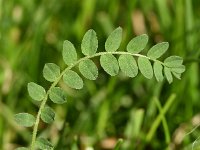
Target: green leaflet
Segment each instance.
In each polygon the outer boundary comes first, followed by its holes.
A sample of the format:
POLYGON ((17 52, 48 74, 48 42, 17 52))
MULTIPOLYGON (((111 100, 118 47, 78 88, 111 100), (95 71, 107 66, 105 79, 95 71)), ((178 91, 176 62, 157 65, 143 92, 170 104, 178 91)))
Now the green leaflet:
POLYGON ((14 150, 30 150, 28 148, 24 147, 19 147, 14 150))
POLYGON ((19 114, 15 114, 14 118, 17 123, 22 126, 26 127, 30 127, 34 125, 35 121, 35 117, 33 115, 26 113, 17 113, 19 114))
POLYGON ((63 76, 63 80, 65 83, 66 84, 70 87, 75 89, 79 89, 83 88, 83 81, 81 77, 75 72, 71 70, 67 70, 63 76))
POLYGON ((181 74, 174 72, 171 73, 176 77, 176 78, 180 80, 181 78, 181 74))
POLYGON ((41 118, 44 122, 49 124, 53 122, 55 117, 55 113, 53 109, 47 106, 46 106, 42 109, 41 114, 41 118))
POLYGON ((44 99, 46 95, 46 93, 45 89, 41 86, 33 82, 29 82, 31 83, 28 83, 28 92, 31 98, 37 101, 40 101, 44 99))
POLYGON ((121 43, 122 39, 122 29, 123 28, 119 27, 117 28, 110 34, 105 43, 105 50, 108 52, 112 52, 116 51, 119 47, 121 43))
POLYGON ((102 55, 100 58, 100 63, 102 67, 105 71, 106 72, 110 75, 113 76, 117 75, 119 71, 119 67, 117 59, 111 54, 105 54, 107 55, 102 55))
POLYGON ((169 43, 167 42, 163 42, 159 43, 155 45, 148 51, 147 56, 153 59, 156 59, 160 57, 166 52, 169 47, 169 43))
POLYGON ((81 61, 79 64, 79 70, 84 77, 90 80, 96 80, 96 79, 98 76, 98 70, 96 66, 92 60, 88 59, 88 60, 81 61))
POLYGON ((170 84, 173 80, 172 73, 177 79, 181 79, 181 74, 185 71, 185 67, 183 64, 182 66, 183 60, 181 57, 177 56, 171 56, 167 58, 164 61, 165 66, 168 66, 164 68, 170 67, 168 68, 170 69, 166 69, 166 72, 165 76, 167 77, 166 73, 167 74, 168 74, 168 78, 167 79, 170 84))
POLYGON ((51 90, 49 92, 49 98, 50 98, 52 102, 59 104, 62 104, 66 102, 66 98, 63 90, 59 87, 55 87, 51 88, 51 90))
POLYGON ((138 73, 138 67, 136 62, 133 56, 129 55, 120 55, 119 60, 118 58, 119 64, 119 65, 122 71, 126 76, 131 77, 135 77, 138 73))
POLYGON ((163 76, 163 72, 162 74, 163 70, 163 67, 161 63, 157 61, 155 61, 153 67, 156 80, 159 82, 163 81, 163 77, 164 78, 163 76))
POLYGON ((43 138, 37 138, 36 143, 36 147, 42 150, 53 150, 53 145, 47 140, 43 138))
POLYGON ((66 40, 67 41, 64 41, 63 45, 63 49, 62 53, 63 59, 66 65, 67 64, 69 66, 73 64, 73 63, 77 61, 77 55, 76 50, 74 46, 70 41, 66 40))
POLYGON ((170 71, 175 72, 179 74, 183 73, 185 70, 185 66, 184 65, 180 65, 180 66, 173 68, 170 69, 172 70, 170 71))
POLYGON ((172 74, 169 68, 165 67, 164 68, 164 73, 166 78, 170 85, 173 81, 173 79, 172 74))
POLYGON ((60 67, 53 63, 49 63, 45 64, 43 71, 43 75, 46 80, 52 82, 54 82, 60 75, 60 67))
POLYGON ((82 52, 84 55, 89 56, 87 55, 92 55, 96 53, 98 46, 98 42, 97 38, 96 33, 93 29, 91 29, 87 31, 84 36, 82 42, 81 46, 82 52))
POLYGON ((178 56, 171 56, 169 57, 164 60, 164 64, 168 67, 179 67, 181 64, 182 66, 183 60, 184 59, 178 56))
POLYGON ((153 76, 153 69, 151 64, 149 60, 150 59, 148 59, 144 57, 139 57, 138 60, 138 66, 140 71, 143 75, 145 77, 148 79, 151 79, 153 76))
POLYGON ((134 38, 128 43, 127 47, 127 51, 131 53, 140 53, 146 46, 148 42, 148 36, 145 34, 138 36, 134 38))

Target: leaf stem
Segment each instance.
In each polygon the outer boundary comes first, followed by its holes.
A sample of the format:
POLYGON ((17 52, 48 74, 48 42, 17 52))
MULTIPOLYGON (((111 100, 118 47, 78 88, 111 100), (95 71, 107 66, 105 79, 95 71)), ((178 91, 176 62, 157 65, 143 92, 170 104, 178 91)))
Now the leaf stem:
POLYGON ((158 60, 152 59, 151 58, 144 55, 131 53, 130 52, 120 51, 116 51, 114 52, 100 52, 90 56, 86 56, 80 59, 73 64, 69 66, 62 71, 60 75, 57 79, 58 80, 54 81, 48 90, 45 97, 42 101, 42 103, 41 103, 37 114, 36 121, 34 125, 33 130, 32 139, 30 149, 33 150, 35 149, 35 145, 38 129, 39 124, 40 120, 40 117, 42 110, 44 107, 48 99, 48 96, 51 89, 56 86, 62 77, 65 73, 66 71, 71 69, 77 65, 82 61, 96 57, 108 54, 119 55, 131 55, 137 57, 143 57, 153 61, 157 61, 161 63, 163 66, 164 64, 164 63, 158 60))

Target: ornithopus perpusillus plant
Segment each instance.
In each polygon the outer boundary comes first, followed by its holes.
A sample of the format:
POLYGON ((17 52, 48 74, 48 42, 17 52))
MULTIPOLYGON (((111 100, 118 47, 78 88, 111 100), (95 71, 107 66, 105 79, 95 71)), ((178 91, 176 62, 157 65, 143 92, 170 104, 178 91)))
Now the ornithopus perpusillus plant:
POLYGON ((41 149, 53 149, 53 145, 46 139, 41 137, 37 138, 38 127, 40 119, 44 122, 49 124, 54 121, 55 113, 53 109, 46 105, 48 100, 50 100, 54 103, 58 104, 62 104, 66 102, 66 98, 63 89, 57 86, 57 85, 60 80, 63 80, 66 85, 74 89, 79 89, 83 88, 83 80, 79 74, 82 74, 82 76, 90 80, 96 80, 98 76, 98 68, 92 60, 92 58, 96 57, 100 57, 100 64, 104 71, 110 75, 114 76, 118 74, 120 69, 127 76, 132 78, 137 76, 139 71, 145 78, 150 79, 154 76, 158 82, 161 82, 165 77, 169 83, 173 83, 173 76, 179 79, 181 78, 181 74, 185 71, 185 66, 181 63, 183 63, 183 59, 178 56, 169 56, 163 61, 158 60, 167 50, 169 46, 168 42, 162 42, 157 44, 150 48, 146 55, 140 54, 141 51, 146 47, 148 40, 148 36, 145 34, 138 36, 134 38, 129 42, 127 46, 126 51, 117 51, 120 46, 122 39, 122 29, 123 28, 119 27, 110 34, 105 43, 105 52, 97 52, 98 45, 98 41, 97 36, 95 31, 91 29, 86 32, 83 38, 81 46, 82 53, 86 56, 79 59, 75 48, 73 44, 68 40, 64 41, 63 46, 62 56, 65 64, 67 65, 65 69, 61 71, 59 66, 53 63, 48 63, 44 65, 43 72, 43 77, 48 81, 52 83, 50 87, 47 91, 40 85, 33 82, 28 83, 28 92, 31 98, 36 101, 40 101, 39 109, 36 117, 28 113, 20 113, 15 115, 15 119, 18 123, 20 125, 27 127, 33 126, 33 131, 31 143, 29 148, 21 147, 16 150, 27 150, 25 149, 35 150, 36 148, 41 149), (73 70, 77 65, 79 69, 79 73, 73 70), (118 59, 115 57, 118 55, 118 59))

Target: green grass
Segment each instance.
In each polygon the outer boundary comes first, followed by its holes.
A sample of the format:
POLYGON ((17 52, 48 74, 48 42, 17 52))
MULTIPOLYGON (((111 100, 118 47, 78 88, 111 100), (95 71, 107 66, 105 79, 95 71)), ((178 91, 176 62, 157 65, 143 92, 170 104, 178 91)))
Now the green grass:
MULTIPOLYGON (((68 96, 68 102, 61 106, 50 104, 56 111, 56 121, 50 126, 40 123, 38 134, 49 138, 58 150, 66 149, 70 149, 74 150, 86 147, 94 147, 94 149, 104 149, 109 145, 104 142, 111 143, 113 149, 119 138, 123 139, 120 149, 153 149, 170 149, 169 145, 173 145, 177 149, 190 149, 191 145, 200 135, 199 127, 187 136, 183 136, 189 132, 199 123, 191 122, 199 113, 200 86, 199 82, 200 42, 200 11, 200 2, 197 0, 179 0, 173 1, 145 0, 137 1, 129 0, 125 1, 87 0, 62 1, 50 0, 37 1, 17 0, 0 0, 0 149, 7 150, 11 150, 19 146, 29 144, 31 137, 31 129, 25 129, 18 126, 13 120, 13 114, 21 112, 28 112, 35 115, 38 109, 38 103, 31 101, 26 88, 27 82, 34 81, 47 87, 50 85, 42 77, 42 69, 45 62, 53 62, 64 68, 64 64, 61 59, 62 42, 67 39, 73 42, 80 53, 77 54, 81 57, 80 42, 84 34, 88 29, 93 28, 98 34, 99 44, 99 49, 104 51, 104 43, 109 33, 115 28, 119 26, 123 27, 124 31, 123 40, 120 49, 124 50, 128 41, 139 32, 141 26, 145 26, 145 31, 150 37, 148 48, 161 41, 169 41, 170 47, 166 56, 171 55, 179 55, 185 58, 186 71, 183 75, 181 81, 177 80, 170 85, 165 81, 162 83, 158 83, 154 80, 147 80, 141 75, 136 78, 130 79, 125 77, 121 74, 113 78, 109 77, 101 68, 99 78, 94 82, 86 79, 84 89, 79 91, 75 91, 67 87, 61 82, 58 84, 64 89, 68 96), (143 17, 144 21, 137 27, 133 25, 133 16, 138 17, 138 11, 143 17), (178 134, 182 135, 179 142, 176 138, 178 134), (177 96, 173 99, 173 95, 177 96)), ((198 145, 198 141, 194 145, 198 145)))

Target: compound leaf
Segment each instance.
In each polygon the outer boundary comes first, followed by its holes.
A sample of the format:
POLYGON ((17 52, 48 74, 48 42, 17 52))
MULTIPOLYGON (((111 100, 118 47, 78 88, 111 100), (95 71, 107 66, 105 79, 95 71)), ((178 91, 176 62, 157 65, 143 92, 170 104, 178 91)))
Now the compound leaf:
POLYGON ((43 75, 46 80, 52 82, 54 82, 60 75, 60 67, 53 63, 49 63, 45 64, 43 71, 43 75))
POLYGON ((58 104, 62 104, 66 102, 66 98, 63 90, 59 87, 55 87, 51 88, 51 89, 49 93, 49 97, 51 100, 53 102, 58 104))
POLYGON ((172 73, 171 72, 170 68, 164 67, 164 73, 166 78, 169 83, 172 83, 173 81, 172 73))
POLYGON ((37 138, 36 143, 36 147, 42 150, 53 150, 53 145, 47 140, 43 138, 37 138))
POLYGON ((75 72, 71 70, 67 70, 63 76, 63 81, 70 87, 75 89, 79 89, 83 88, 83 81, 81 77, 75 72))
POLYGON ((44 122, 49 124, 53 122, 55 117, 55 113, 53 109, 47 106, 46 106, 42 109, 41 114, 41 118, 44 122))
POLYGON ((181 64, 182 66, 183 60, 184 59, 178 56, 171 56, 169 57, 164 60, 164 64, 168 67, 172 68, 173 67, 179 67, 181 64))
POLYGON ((148 51, 147 56, 153 59, 156 59, 160 57, 166 52, 169 47, 169 43, 167 42, 163 42, 159 43, 155 45, 148 51))
POLYGON ((67 41, 64 41, 63 45, 63 49, 62 53, 63 59, 65 63, 65 64, 70 65, 71 65, 75 62, 77 61, 77 55, 76 50, 74 46, 70 41, 66 40, 67 41))
POLYGON ((107 52, 112 52, 116 51, 119 47, 121 43, 122 39, 122 29, 123 28, 119 27, 117 28, 110 34, 105 43, 105 48, 107 52))
POLYGON ((98 76, 98 70, 96 66, 92 60, 88 59, 87 60, 81 61, 79 64, 79 70, 84 77, 90 80, 95 80, 98 76))
POLYGON ((81 46, 82 52, 84 55, 89 56, 87 55, 92 55, 96 53, 98 46, 98 42, 97 38, 96 33, 93 29, 91 29, 87 31, 84 36, 82 42, 81 46))
POLYGON ((119 60, 118 58, 119 64, 119 65, 122 71, 126 76, 131 77, 135 77, 138 73, 138 67, 136 62, 134 58, 132 57, 134 56, 128 55, 120 55, 119 60))
POLYGON ((143 57, 139 57, 138 60, 138 66, 140 71, 143 75, 145 77, 148 79, 151 79, 153 76, 153 69, 151 64, 148 58, 143 57))
POLYGON ((146 46, 148 42, 148 36, 145 34, 138 36, 134 38, 128 43, 127 47, 127 51, 131 53, 140 53, 146 46))
POLYGON ((163 76, 163 72, 162 74, 163 70, 163 67, 161 63, 157 61, 155 61, 153 67, 156 80, 159 82, 163 81, 163 77, 164 78, 163 76))
POLYGON ((31 98, 37 101, 39 101, 43 100, 46 94, 46 93, 45 89, 41 86, 33 82, 29 82, 31 83, 28 83, 28 92, 31 98))
POLYGON ((19 114, 15 114, 14 118, 17 123, 22 126, 26 127, 30 127, 34 125, 35 121, 35 117, 33 115, 26 113, 17 113, 19 114))
POLYGON ((100 63, 102 67, 105 71, 106 72, 110 75, 113 76, 117 75, 119 71, 119 67, 117 59, 111 54, 105 54, 107 55, 102 55, 100 58, 100 63))

